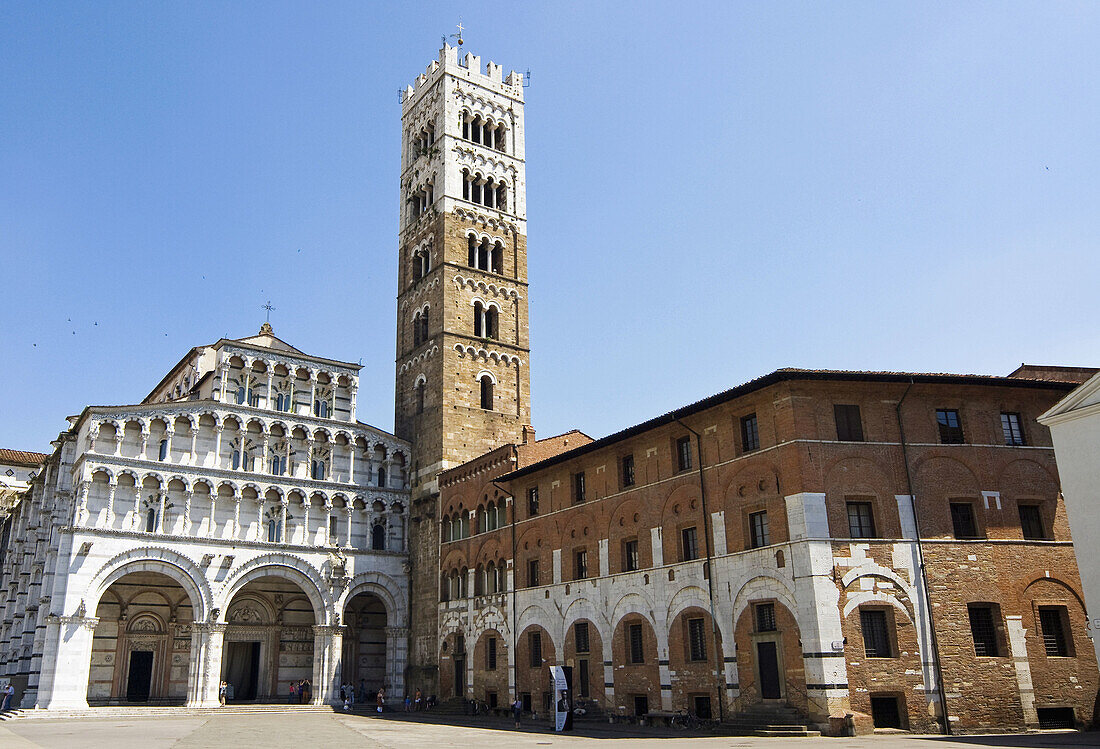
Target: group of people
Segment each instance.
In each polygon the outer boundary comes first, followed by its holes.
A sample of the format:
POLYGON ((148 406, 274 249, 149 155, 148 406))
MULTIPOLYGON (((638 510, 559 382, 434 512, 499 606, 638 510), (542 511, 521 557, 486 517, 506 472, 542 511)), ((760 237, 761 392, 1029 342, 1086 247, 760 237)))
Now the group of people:
POLYGON ((425 700, 422 693, 421 689, 417 688, 413 695, 406 693, 404 700, 404 708, 405 712, 418 711, 425 710, 434 707, 436 703, 436 698, 434 694, 425 700))
MULTIPOLYGON (((370 697, 367 690, 364 680, 361 680, 358 691, 353 683, 345 683, 340 686, 340 698, 343 703, 346 712, 357 702, 366 703, 370 697)), ((385 690, 383 686, 377 692, 373 694, 378 713, 382 713, 385 702, 385 690)))
POLYGON ((309 704, 312 696, 312 687, 311 682, 307 679, 291 681, 289 688, 289 696, 288 700, 289 704, 309 704))

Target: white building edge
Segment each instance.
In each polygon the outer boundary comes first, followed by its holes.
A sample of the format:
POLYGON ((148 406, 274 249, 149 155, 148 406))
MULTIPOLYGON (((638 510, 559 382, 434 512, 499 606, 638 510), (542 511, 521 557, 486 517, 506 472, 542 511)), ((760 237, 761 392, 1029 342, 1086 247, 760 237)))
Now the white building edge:
POLYGON ((236 700, 286 699, 291 683, 309 679, 313 704, 337 701, 340 683, 403 693, 408 629, 408 443, 354 419, 360 365, 309 356, 278 339, 266 322, 259 335, 193 348, 139 405, 86 407, 52 445, 56 448, 6 522, 0 541, 0 681, 15 683, 21 707, 68 709, 126 701, 203 706, 217 704, 220 680, 231 682, 236 700))

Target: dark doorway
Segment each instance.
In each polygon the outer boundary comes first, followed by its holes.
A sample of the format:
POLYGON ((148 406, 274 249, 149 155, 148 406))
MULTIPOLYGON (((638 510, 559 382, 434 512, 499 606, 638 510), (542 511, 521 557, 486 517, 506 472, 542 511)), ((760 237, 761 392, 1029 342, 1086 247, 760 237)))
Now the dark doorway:
POLYGON ((454 695, 457 697, 465 697, 465 684, 466 680, 465 669, 465 657, 454 657, 454 695))
POLYGON ((131 651, 127 685, 127 701, 134 702, 144 702, 149 699, 154 655, 153 651, 131 651))
POLYGON ((1069 707, 1047 707, 1045 708, 1037 708, 1037 716, 1039 720, 1039 726, 1043 729, 1070 729, 1075 728, 1075 717, 1073 708, 1069 707))
POLYGON ((232 686, 232 700, 237 701, 256 700, 257 694, 260 654, 260 642, 227 642, 226 655, 225 681, 232 686))
POLYGON ((780 699, 781 695, 776 642, 758 642, 757 647, 758 664, 760 676, 761 699, 780 699))
POLYGON ((893 728, 898 729, 902 728, 898 700, 895 696, 870 696, 873 723, 875 728, 893 728))
POLYGON ((648 699, 647 695, 634 695, 633 699, 634 703, 634 711, 636 716, 644 716, 649 713, 648 706, 648 699))

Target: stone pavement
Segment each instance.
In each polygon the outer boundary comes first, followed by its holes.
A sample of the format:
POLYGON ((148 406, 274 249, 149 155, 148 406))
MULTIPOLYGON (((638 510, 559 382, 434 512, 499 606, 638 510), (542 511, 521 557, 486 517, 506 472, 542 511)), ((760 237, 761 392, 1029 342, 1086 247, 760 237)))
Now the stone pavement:
POLYGON ((889 735, 845 739, 827 738, 761 738, 730 736, 692 736, 654 729, 582 726, 581 733, 557 735, 530 724, 518 732, 504 721, 472 725, 452 725, 436 722, 430 717, 405 718, 402 713, 379 719, 369 715, 306 713, 254 715, 247 714, 124 719, 24 719, 0 723, 0 746, 4 749, 190 749, 194 748, 271 749, 278 747, 353 747, 367 749, 442 749, 475 746, 481 749, 552 746, 650 749, 686 745, 693 749, 775 747, 792 742, 807 749, 978 749, 1002 747, 1025 749, 1050 749, 1056 747, 1100 747, 1100 733, 1056 733, 948 738, 889 735))

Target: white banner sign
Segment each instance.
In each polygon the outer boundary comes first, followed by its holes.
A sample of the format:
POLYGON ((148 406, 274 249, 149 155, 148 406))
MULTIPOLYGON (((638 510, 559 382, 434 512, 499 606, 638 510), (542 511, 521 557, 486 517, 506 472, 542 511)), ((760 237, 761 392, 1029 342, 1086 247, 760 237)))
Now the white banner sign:
POLYGON ((563 669, 559 666, 549 666, 553 688, 555 719, 555 729, 558 733, 564 730, 570 707, 568 703, 568 683, 563 669))

